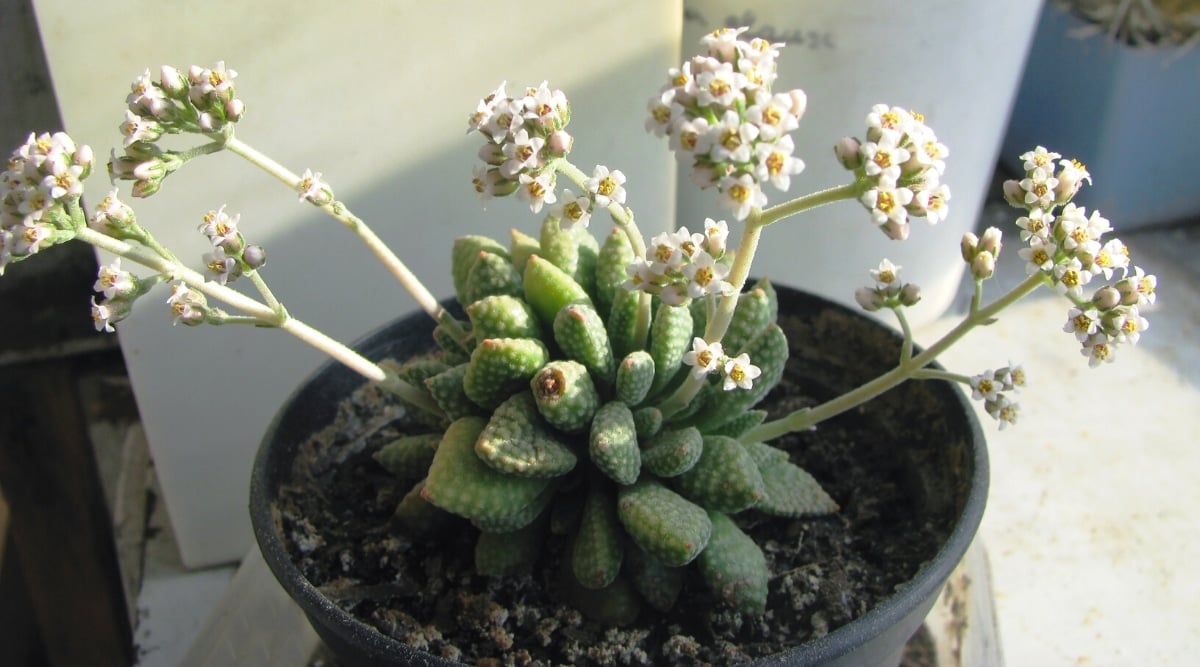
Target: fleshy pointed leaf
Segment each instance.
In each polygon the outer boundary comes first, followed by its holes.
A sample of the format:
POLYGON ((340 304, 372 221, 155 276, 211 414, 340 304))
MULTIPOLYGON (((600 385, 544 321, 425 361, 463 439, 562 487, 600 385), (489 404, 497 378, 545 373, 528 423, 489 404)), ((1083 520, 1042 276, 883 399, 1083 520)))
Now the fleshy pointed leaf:
POLYGON ((549 361, 530 381, 531 392, 538 411, 549 424, 559 430, 571 434, 584 432, 588 429, 599 406, 600 399, 587 369, 580 363, 569 360, 549 361))
POLYGON ((473 352, 463 380, 463 389, 470 399, 484 408, 494 408, 511 395, 527 387, 527 383, 548 360, 548 351, 540 340, 524 338, 503 338, 482 340, 473 352))
POLYGON ((632 413, 624 403, 613 401, 601 407, 596 413, 592 422, 589 440, 589 453, 592 461, 600 471, 619 484, 628 485, 637 480, 641 466, 641 459, 638 445, 636 429, 632 413))
POLYGON ((703 436, 694 426, 681 429, 664 431, 649 440, 642 452, 642 465, 648 471, 659 477, 669 478, 678 476, 692 469, 700 459, 703 451, 703 436))
POLYGON ((706 508, 728 513, 734 513, 755 506, 765 495, 764 481, 757 465, 744 445, 734 439, 724 436, 704 436, 703 449, 699 461, 689 470, 677 478, 677 487, 683 495, 706 508))
POLYGON ((762 615, 766 609, 769 573, 764 555, 756 543, 748 536, 727 516, 721 512, 710 511, 708 515, 712 523, 712 536, 707 547, 697 560, 698 568, 710 589, 731 607, 752 615, 762 615))
POLYGON ((553 328, 555 340, 566 356, 584 365, 595 381, 607 386, 613 382, 615 373, 615 363, 604 322, 591 304, 573 303, 562 308, 555 317, 553 328))
POLYGON ((618 492, 618 516, 628 535, 643 551, 669 566, 683 566, 694 560, 707 545, 711 536, 712 524, 705 510, 654 480, 644 479, 632 485, 623 487, 618 492))
POLYGON ((511 475, 526 477, 557 477, 567 473, 574 468, 577 458, 573 451, 544 426, 530 392, 519 392, 506 400, 497 407, 474 445, 476 454, 485 464, 498 471, 511 475))
POLYGON ((586 291, 568 274, 548 260, 534 254, 527 261, 523 278, 523 285, 525 298, 545 327, 551 328, 559 310, 569 303, 584 303, 591 304, 591 300, 586 291))
POLYGON ((793 518, 831 514, 839 510, 838 505, 809 473, 791 462, 786 452, 762 443, 753 443, 745 446, 758 467, 764 482, 764 497, 754 508, 766 514, 793 518))

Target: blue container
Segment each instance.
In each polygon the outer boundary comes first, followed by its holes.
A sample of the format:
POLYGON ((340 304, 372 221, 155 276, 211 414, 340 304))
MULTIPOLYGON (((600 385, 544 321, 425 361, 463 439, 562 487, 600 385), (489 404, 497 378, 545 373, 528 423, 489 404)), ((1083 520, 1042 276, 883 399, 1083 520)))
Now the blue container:
POLYGON ((1081 39, 1072 33, 1088 24, 1053 3, 1046 3, 1035 37, 1003 147, 1003 164, 1019 172, 1022 164, 1017 156, 1037 145, 1085 163, 1096 185, 1082 188, 1075 203, 1100 210, 1119 229, 1200 218, 1200 180, 1195 165, 1200 152, 1200 133, 1195 130, 1200 115, 1200 47, 1184 52, 1173 49, 1135 49, 1097 34, 1081 39))

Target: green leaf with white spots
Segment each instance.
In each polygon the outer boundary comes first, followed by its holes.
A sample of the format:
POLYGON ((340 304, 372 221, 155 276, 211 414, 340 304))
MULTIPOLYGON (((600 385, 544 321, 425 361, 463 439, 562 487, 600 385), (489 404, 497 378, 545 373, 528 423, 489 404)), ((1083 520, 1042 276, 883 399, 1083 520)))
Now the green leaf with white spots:
POLYGON ((476 517, 471 519, 471 523, 482 532, 501 533, 511 532, 527 526, 545 513, 553 499, 557 496, 558 480, 554 479, 531 503, 511 514, 500 517, 476 517))
POLYGON ((510 295, 496 295, 486 297, 473 302, 466 308, 476 340, 480 342, 489 338, 542 338, 542 327, 531 307, 520 298, 510 295))
POLYGON ((613 382, 615 371, 615 363, 603 320, 591 304, 581 303, 574 303, 564 306, 556 315, 553 326, 555 340, 566 356, 584 365, 596 381, 608 386, 613 382))
POLYGON ((623 290, 622 285, 629 278, 626 270, 635 260, 636 256, 627 234, 618 228, 614 228, 601 246, 596 271, 596 286, 597 308, 599 312, 605 315, 609 313, 618 292, 623 290))
POLYGON ((708 514, 712 524, 712 536, 707 547, 697 560, 698 569, 711 590, 730 606, 740 611, 757 616, 765 613, 767 600, 769 574, 765 557, 758 545, 748 536, 725 514, 711 510, 708 514))
POLYGON ((636 431, 640 440, 652 437, 658 434, 663 426, 664 418, 662 411, 658 408, 653 406, 648 406, 633 410, 633 414, 636 431))
POLYGON ((565 474, 575 467, 577 459, 575 453, 545 426, 529 392, 519 392, 507 399, 497 407, 474 445, 476 454, 488 466, 500 472, 521 477, 557 477, 565 474))
POLYGON ((425 477, 441 437, 441 433, 432 433, 400 437, 388 443, 372 454, 372 458, 390 473, 403 480, 419 480, 425 477))
POLYGON ((555 318, 564 305, 577 302, 591 304, 591 300, 586 291, 569 275, 549 261, 538 255, 532 255, 527 262, 523 278, 523 284, 525 299, 541 321, 548 329, 552 327, 555 318))
POLYGON ((563 432, 572 434, 585 432, 590 426, 600 402, 598 393, 586 368, 578 362, 569 360, 550 361, 539 370, 530 383, 531 393, 536 402, 537 410, 550 425, 563 432))
POLYGON ((597 589, 607 587, 615 580, 621 568, 624 552, 621 540, 623 531, 617 519, 615 499, 604 487, 604 483, 598 480, 590 487, 572 550, 572 569, 577 581, 586 588, 597 589))
POLYGON ((516 477, 498 472, 487 465, 475 454, 475 443, 488 423, 483 417, 464 417, 453 422, 446 431, 437 449, 421 494, 424 499, 449 512, 472 520, 499 521, 517 514, 535 502, 551 483, 549 479, 516 477))
POLYGON ((636 425, 631 411, 624 403, 613 401, 601 407, 596 413, 593 419, 589 438, 589 454, 592 461, 600 471, 619 484, 626 485, 631 484, 637 480, 641 466, 641 458, 637 438, 636 425))
POLYGON ((628 353, 617 366, 615 390, 617 399, 632 407, 641 403, 646 397, 654 378, 655 371, 653 358, 644 349, 628 353))
POLYGON ((508 258, 494 253, 482 251, 471 268, 465 285, 462 304, 469 304, 488 296, 500 295, 523 296, 522 277, 508 258))
POLYGON ((640 292, 621 289, 615 294, 613 303, 606 321, 606 326, 611 348, 615 358, 622 358, 639 349, 643 342, 638 339, 636 322, 639 310, 640 292))
POLYGON ((664 431, 647 441, 642 451, 642 464, 644 469, 659 477, 666 478, 676 477, 692 469, 700 459, 703 451, 703 436, 694 426, 681 429, 664 431))
POLYGON ((734 357, 744 351, 744 347, 774 321, 774 314, 771 309, 771 300, 762 286, 756 286, 750 290, 739 295, 738 301, 728 329, 721 342, 727 354, 734 357))
POLYGON ((585 290, 589 292, 594 288, 596 267, 599 253, 599 244, 586 228, 580 226, 570 229, 563 229, 559 219, 549 215, 543 223, 540 235, 541 256, 549 261, 569 275, 585 290))
POLYGON ((710 430, 709 433, 713 435, 725 435, 736 439, 753 428, 759 425, 765 420, 767 413, 762 410, 750 410, 730 420, 718 428, 710 430))
POLYGON ((468 369, 468 364, 463 362, 425 380, 424 384, 434 400, 450 420, 456 420, 462 417, 482 414, 482 410, 475 402, 468 398, 463 387, 463 381, 468 369))
POLYGON ((461 303, 465 304, 470 302, 463 300, 470 271, 478 257, 480 252, 491 252, 506 258, 510 256, 506 248, 497 241, 488 237, 477 235, 467 235, 455 239, 452 247, 451 270, 454 289, 461 303))
POLYGON ((539 340, 527 338, 498 338, 481 341, 473 352, 463 380, 463 388, 467 396, 474 402, 484 408, 494 408, 511 395, 527 387, 527 383, 548 360, 548 352, 544 344, 539 340))
POLYGON ((786 452, 762 443, 753 443, 745 446, 759 469, 764 482, 764 498, 754 507, 758 511, 771 515, 793 518, 826 515, 838 511, 838 505, 808 472, 790 462, 790 458, 786 452))
POLYGON ((703 450, 699 459, 691 469, 676 478, 676 486, 683 495, 705 508, 728 513, 735 513, 755 506, 765 496, 765 485, 758 467, 745 446, 736 440, 725 436, 704 436, 703 441, 703 450))
POLYGON ((671 384, 682 364, 683 357, 691 345, 692 321, 691 312, 687 306, 672 306, 664 304, 659 307, 651 328, 651 340, 649 352, 654 360, 656 373, 648 395, 652 398, 671 384))
POLYGON ((681 567, 670 567, 648 554, 635 544, 627 543, 625 562, 630 581, 646 602, 659 611, 666 612, 674 606, 684 583, 685 569, 681 567))
POLYGON ((618 516, 628 535, 644 551, 668 566, 683 566, 695 559, 706 547, 711 536, 712 524, 705 510, 654 480, 644 479, 632 485, 620 488, 618 492, 618 516))
POLYGON ((528 260, 532 255, 541 253, 541 249, 539 240, 514 228, 510 230, 510 250, 511 260, 515 268, 519 271, 523 273, 528 260))

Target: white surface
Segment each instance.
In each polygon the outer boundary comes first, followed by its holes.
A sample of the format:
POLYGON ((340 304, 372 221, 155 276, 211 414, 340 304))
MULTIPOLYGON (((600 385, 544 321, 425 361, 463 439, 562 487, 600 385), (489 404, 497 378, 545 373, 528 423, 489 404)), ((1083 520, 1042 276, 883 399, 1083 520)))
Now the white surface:
MULTIPOLYGON (((547 12, 518 11, 510 4, 468 2, 373 2, 369 0, 171 3, 143 0, 80 3, 70 0, 36 0, 36 11, 67 130, 102 156, 119 143, 125 96, 135 75, 163 64, 208 66, 220 59, 239 72, 236 86, 248 109, 237 135, 299 173, 308 167, 323 172, 342 200, 376 229, 440 297, 450 294, 447 264, 452 237, 471 232, 506 237, 509 226, 535 231, 540 220, 514 199, 494 201, 483 214, 469 183, 479 139, 464 135, 465 121, 479 99, 505 80, 518 87, 544 81, 565 90, 573 103, 574 161, 587 171, 598 161, 627 172, 630 202, 648 233, 673 219, 673 174, 670 155, 643 130, 645 101, 678 58, 679 2, 580 0, 547 12)), ((120 327, 123 350, 185 564, 195 566, 239 559, 251 543, 246 507, 250 461, 274 410, 323 357, 280 331, 171 328, 162 291, 147 296, 120 327)), ((198 267, 207 243, 195 230, 205 212, 223 205, 242 214, 242 233, 265 247, 271 259, 263 273, 293 315, 347 341, 416 306, 345 229, 233 155, 216 155, 186 165, 152 199, 133 201, 141 222, 198 267)), ((102 170, 86 185, 93 204, 108 188, 102 170)))
MULTIPOLYGON (((998 323, 977 331, 942 357, 948 369, 971 374, 1006 364, 1010 358, 1025 367, 1031 385, 1019 395, 1021 410, 1018 426, 1000 432, 981 410, 991 458, 991 490, 981 532, 991 560, 999 627, 1007 665, 1080 666, 1193 665, 1200 650, 1200 580, 1195 575, 1200 549, 1194 520, 1200 497, 1195 481, 1200 470, 1200 351, 1195 340, 1200 309, 1196 269, 1182 270, 1164 260, 1173 232, 1147 237, 1121 235, 1132 250, 1134 262, 1159 276, 1158 307, 1147 314, 1152 326, 1135 348, 1120 348, 1116 362, 1090 370, 1071 335, 1060 332, 1068 307, 1065 299, 1046 292, 1005 312, 998 323), (1140 252, 1152 239, 1160 248, 1154 252, 1140 252)), ((1013 264, 1017 240, 1001 256, 1006 277, 1022 278, 1021 266, 1013 264)), ((929 341, 955 323, 944 319, 920 332, 920 340, 929 341)))
MULTIPOLYGON (((959 0, 920 0, 898 4, 890 0, 856 0, 852 2, 797 2, 789 0, 686 0, 683 49, 690 54, 711 24, 751 26, 751 33, 788 44, 781 51, 776 92, 800 87, 808 94, 807 110, 794 134, 797 155, 806 161, 805 171, 792 178, 791 196, 849 183, 852 177, 835 159, 831 148, 844 136, 865 137, 867 114, 873 104, 883 103, 921 111, 949 152, 943 181, 950 186, 949 217, 934 227, 915 219, 909 243, 892 242, 871 223, 868 212, 857 202, 840 202, 777 224, 765 230, 753 273, 852 305, 854 288, 869 284, 869 273, 885 256, 904 269, 904 279, 921 285, 924 307, 914 322, 930 321, 948 307, 959 286, 962 265, 953 249, 963 233, 974 229, 985 195, 1042 1, 966 2, 959 0)), ((696 189, 683 178, 679 190, 679 224, 701 226, 705 217, 728 217, 711 193, 695 196, 696 189)), ((768 186, 767 193, 772 202, 785 201, 785 196, 768 186)))

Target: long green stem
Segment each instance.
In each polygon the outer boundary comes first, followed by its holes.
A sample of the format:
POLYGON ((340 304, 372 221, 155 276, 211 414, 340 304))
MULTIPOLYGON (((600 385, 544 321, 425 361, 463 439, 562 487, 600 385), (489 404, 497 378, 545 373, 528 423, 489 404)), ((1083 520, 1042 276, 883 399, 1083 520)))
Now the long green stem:
MULTIPOLYGON (((437 299, 419 279, 372 230, 365 222, 355 215, 341 201, 334 201, 317 207, 354 232, 427 313, 444 326, 458 339, 464 336, 456 321, 446 312, 437 299)), ((298 191, 301 178, 268 156, 232 135, 225 139, 225 147, 282 182, 293 191, 298 191)))
POLYGON ((922 352, 872 380, 847 393, 813 408, 798 410, 780 419, 762 424, 743 435, 741 439, 745 442, 767 441, 791 432, 804 430, 870 400, 910 378, 920 376, 927 365, 931 363, 944 351, 962 338, 975 327, 986 324, 998 313, 1046 283, 1044 276, 1038 273, 1031 276, 997 300, 969 315, 949 332, 922 352))
POLYGON ((175 280, 181 280, 204 294, 233 307, 260 321, 277 327, 289 333, 412 404, 440 415, 440 409, 421 390, 399 379, 395 374, 368 360, 350 348, 295 318, 278 313, 273 309, 231 288, 206 279, 202 274, 178 263, 167 260, 156 253, 148 253, 126 242, 107 236, 89 228, 78 229, 76 238, 109 252, 143 265, 175 280))
POLYGON ((847 199, 852 199, 858 196, 858 184, 855 182, 822 190, 787 201, 768 208, 763 211, 760 220, 761 224, 765 226, 802 212, 828 204, 847 199))

